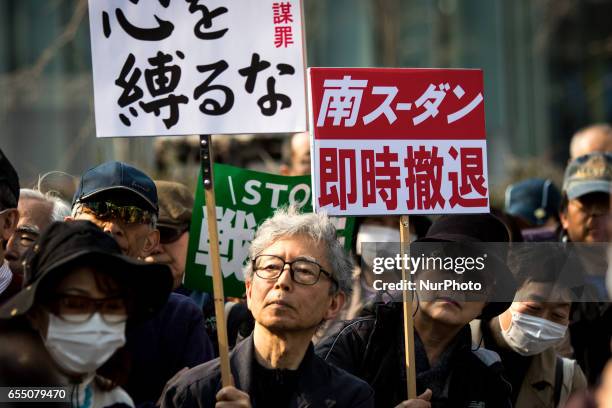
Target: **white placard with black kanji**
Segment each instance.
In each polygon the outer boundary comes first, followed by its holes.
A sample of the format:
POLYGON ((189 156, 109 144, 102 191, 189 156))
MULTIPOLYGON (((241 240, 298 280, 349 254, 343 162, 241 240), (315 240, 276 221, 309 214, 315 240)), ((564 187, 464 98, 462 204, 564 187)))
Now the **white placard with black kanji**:
POLYGON ((89 7, 97 137, 294 132, 306 130, 305 84, 301 13, 301 1, 237 0, 89 0, 89 7))

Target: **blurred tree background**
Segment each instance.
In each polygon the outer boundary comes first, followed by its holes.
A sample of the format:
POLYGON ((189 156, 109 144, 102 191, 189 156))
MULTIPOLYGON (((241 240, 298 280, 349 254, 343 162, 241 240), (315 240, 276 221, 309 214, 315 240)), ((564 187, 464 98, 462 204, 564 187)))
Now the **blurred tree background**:
MULTIPOLYGON (((511 181, 535 175, 551 177, 559 183, 568 155, 569 140, 576 129, 594 122, 612 122, 612 23, 612 0, 303 0, 308 66, 381 67, 450 67, 483 68, 485 76, 485 94, 490 183, 494 200, 503 198, 503 188, 511 181)), ((197 136, 176 138, 96 139, 88 16, 86 0, 0 0, 0 146, 16 165, 25 186, 33 184, 39 173, 57 169, 77 174, 105 160, 115 159, 128 161, 150 172, 154 177, 173 178, 194 186, 197 172, 197 136)), ((274 172, 279 164, 282 142, 288 135, 241 136, 216 136, 218 159, 232 164, 274 172)))

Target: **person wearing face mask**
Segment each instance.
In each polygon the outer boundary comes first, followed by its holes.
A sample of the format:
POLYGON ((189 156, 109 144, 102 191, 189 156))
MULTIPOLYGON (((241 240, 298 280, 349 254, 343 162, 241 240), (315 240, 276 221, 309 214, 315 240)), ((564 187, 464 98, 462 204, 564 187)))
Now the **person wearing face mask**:
POLYGON ((576 361, 558 356, 555 347, 562 342, 566 334, 570 320, 570 310, 575 293, 575 287, 564 273, 576 269, 567 253, 559 244, 547 243, 535 248, 517 250, 514 256, 517 280, 521 283, 511 307, 499 316, 489 320, 476 320, 471 323, 473 343, 495 351, 500 355, 508 379, 512 385, 512 398, 513 406, 518 408, 547 407, 563 407, 572 393, 586 388, 587 384, 586 377, 576 361))
MULTIPOLYGON (((407 373, 405 363, 402 299, 387 303, 379 302, 364 310, 360 317, 343 323, 317 345, 316 352, 325 360, 366 381, 374 389, 375 405, 379 407, 413 407, 454 408, 487 407, 510 408, 510 384, 505 380, 499 356, 493 352, 482 348, 475 350, 472 346, 469 323, 478 316, 490 319, 506 310, 511 303, 499 299, 511 299, 515 286, 511 271, 504 263, 502 250, 498 255, 492 253, 487 259, 485 270, 469 275, 479 279, 485 290, 472 299, 465 297, 464 291, 441 290, 419 290, 419 282, 455 279, 461 272, 440 271, 435 268, 415 271, 416 294, 412 308, 414 316, 414 349, 417 397, 408 399, 406 387, 407 373)), ((424 237, 410 247, 410 251, 418 254, 449 247, 456 259, 474 251, 480 255, 480 245, 493 242, 500 249, 505 249, 509 240, 508 230, 501 220, 490 214, 454 214, 439 217, 431 226, 424 237), (471 247, 459 247, 464 243, 470 243, 471 247)))
POLYGON ((584 271, 587 280, 583 296, 589 299, 573 303, 569 328, 573 356, 579 363, 585 374, 590 385, 595 385, 598 381, 606 361, 611 358, 610 343, 612 336, 612 308, 606 288, 605 273, 607 268, 604 243, 609 242, 608 224, 610 217, 610 193, 612 189, 612 153, 593 152, 576 158, 567 165, 564 178, 560 216, 562 226, 561 241, 575 243, 576 249, 582 252, 580 270, 584 271), (587 254, 602 250, 600 254, 593 256, 587 254))
POLYGON ((125 335, 126 321, 144 319, 164 305, 172 288, 172 275, 167 265, 145 263, 122 255, 120 247, 113 238, 88 221, 75 221, 70 223, 56 222, 50 225, 24 255, 24 288, 1 307, 2 335, 17 331, 33 333, 33 338, 39 339, 41 349, 49 356, 62 383, 68 387, 71 406, 82 407, 134 406, 132 400, 124 390, 118 386, 125 378, 127 363, 124 359, 123 349, 126 339, 125 335))
MULTIPOLYGON (((376 247, 373 243, 400 243, 399 216, 370 216, 357 219, 355 229, 357 233, 355 239, 355 253, 358 259, 356 274, 353 285, 353 294, 341 319, 352 319, 358 317, 364 308, 368 307, 375 302, 383 300, 372 287, 373 283, 376 278, 372 271, 373 259, 376 255, 376 247)), ((425 216, 410 216, 410 233, 409 238, 411 242, 424 236, 431 225, 431 221, 425 216)))

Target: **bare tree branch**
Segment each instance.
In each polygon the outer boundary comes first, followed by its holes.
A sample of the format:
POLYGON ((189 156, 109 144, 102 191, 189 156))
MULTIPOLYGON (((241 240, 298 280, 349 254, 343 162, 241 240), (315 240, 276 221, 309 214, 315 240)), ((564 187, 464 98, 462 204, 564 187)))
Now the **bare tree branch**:
POLYGON ((73 41, 87 11, 87 0, 78 0, 75 6, 74 11, 69 21, 61 33, 40 55, 36 61, 32 66, 22 69, 14 73, 0 77, 0 88, 7 90, 3 103, 3 108, 10 107, 14 102, 16 95, 20 94, 22 90, 35 90, 37 81, 44 70, 62 48, 73 41))

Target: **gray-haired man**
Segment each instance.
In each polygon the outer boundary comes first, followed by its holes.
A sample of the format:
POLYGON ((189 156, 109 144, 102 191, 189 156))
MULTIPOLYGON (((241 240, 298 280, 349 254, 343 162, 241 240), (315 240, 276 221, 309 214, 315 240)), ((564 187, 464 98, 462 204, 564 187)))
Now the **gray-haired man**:
POLYGON ((38 191, 30 189, 20 189, 20 199, 17 207, 20 217, 15 231, 7 243, 5 257, 16 279, 23 280, 23 274, 21 257, 34 242, 45 228, 55 221, 63 221, 66 216, 70 215, 70 209, 69 205, 59 198, 54 196, 43 194, 38 191))
POLYGON ((166 392, 163 403, 165 407, 211 407, 215 406, 240 407, 296 407, 301 406, 324 407, 373 407, 373 391, 365 382, 325 362, 314 354, 311 338, 322 322, 335 317, 340 310, 351 287, 351 261, 336 238, 335 228, 326 216, 314 214, 299 214, 293 208, 279 211, 261 225, 250 247, 251 261, 245 270, 247 302, 255 320, 254 333, 235 347, 230 356, 230 365, 235 385, 221 388, 219 363, 218 359, 194 368, 185 373, 166 392))
POLYGON ((6 157, 0 149, 0 304, 17 291, 19 290, 8 263, 4 259, 6 242, 12 235, 17 225, 19 217, 17 206, 19 199, 19 181, 17 173, 7 157, 6 157))

